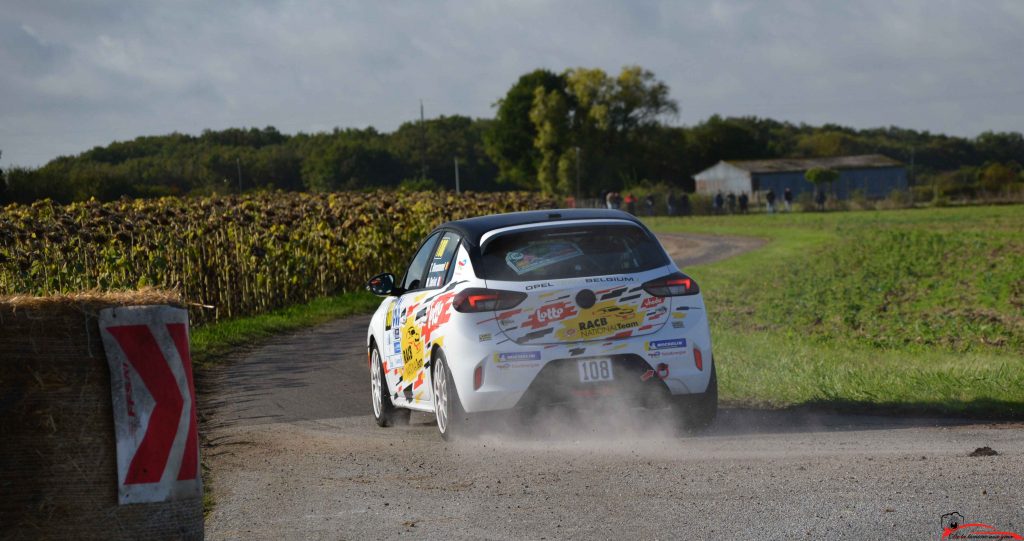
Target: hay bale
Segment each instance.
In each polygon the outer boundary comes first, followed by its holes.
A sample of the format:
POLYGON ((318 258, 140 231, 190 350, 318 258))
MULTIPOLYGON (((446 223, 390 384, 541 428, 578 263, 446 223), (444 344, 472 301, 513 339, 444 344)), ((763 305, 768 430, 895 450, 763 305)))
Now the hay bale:
POLYGON ((9 297, 0 299, 0 495, 0 525, 6 537, 36 539, 202 539, 203 519, 201 497, 157 503, 118 505, 117 466, 109 371, 96 318, 100 308, 144 304, 179 304, 175 294, 153 290, 137 292, 105 294, 95 292, 50 298, 9 297))

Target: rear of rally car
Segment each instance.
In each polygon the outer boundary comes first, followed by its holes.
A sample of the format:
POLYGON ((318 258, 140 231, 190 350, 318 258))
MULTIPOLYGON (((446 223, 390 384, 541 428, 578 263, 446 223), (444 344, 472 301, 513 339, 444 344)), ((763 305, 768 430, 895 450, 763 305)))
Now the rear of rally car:
POLYGON ((458 331, 448 335, 445 350, 458 353, 458 361, 451 364, 460 402, 467 413, 583 401, 616 398, 643 402, 665 396, 705 393, 713 372, 710 336, 702 297, 696 282, 680 272, 651 233, 638 223, 626 219, 570 220, 509 227, 482 235, 472 271, 482 282, 458 292, 451 307, 467 317, 458 317, 458 331))

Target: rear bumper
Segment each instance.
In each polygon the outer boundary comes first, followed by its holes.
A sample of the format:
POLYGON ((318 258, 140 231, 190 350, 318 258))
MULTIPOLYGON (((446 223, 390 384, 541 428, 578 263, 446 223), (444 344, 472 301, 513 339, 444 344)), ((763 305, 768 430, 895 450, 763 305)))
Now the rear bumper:
POLYGON ((703 309, 688 311, 685 328, 666 325, 658 332, 645 336, 606 342, 599 341, 538 346, 521 345, 508 341, 501 343, 479 342, 473 333, 452 333, 446 339, 444 347, 460 399, 467 412, 504 410, 519 407, 613 397, 642 402, 656 396, 702 393, 707 389, 713 363, 710 335, 703 309), (578 373, 578 360, 609 357, 614 363, 614 383, 580 383, 578 373), (474 371, 479 367, 483 371, 482 385, 474 390, 474 371), (698 367, 697 350, 701 359, 698 367))

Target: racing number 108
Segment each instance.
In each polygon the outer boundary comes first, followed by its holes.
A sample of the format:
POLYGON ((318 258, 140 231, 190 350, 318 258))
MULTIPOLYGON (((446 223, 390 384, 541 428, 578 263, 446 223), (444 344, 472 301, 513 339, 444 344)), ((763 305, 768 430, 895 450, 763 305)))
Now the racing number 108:
POLYGON ((599 359, 597 360, 585 360, 579 361, 579 373, 580 381, 585 383, 589 382, 613 380, 611 365, 611 361, 607 359, 599 359))

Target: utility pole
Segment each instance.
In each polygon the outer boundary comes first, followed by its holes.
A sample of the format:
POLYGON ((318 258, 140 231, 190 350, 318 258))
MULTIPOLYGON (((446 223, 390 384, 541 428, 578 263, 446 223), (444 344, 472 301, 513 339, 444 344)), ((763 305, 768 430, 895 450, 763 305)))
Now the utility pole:
POLYGON ((427 177, 426 154, 426 144, 425 121, 424 108, 422 99, 420 99, 420 110, 421 116, 420 120, 421 136, 421 178, 425 180, 427 177))
POLYGON ((580 202, 580 147, 576 145, 575 149, 576 181, 576 189, 575 204, 578 209, 580 202))
POLYGON ((242 180, 240 162, 240 158, 236 157, 236 163, 238 179, 239 191, 239 193, 242 193, 242 180))
POLYGON ((459 194, 461 193, 460 189, 459 166, 458 159, 456 156, 454 159, 455 177, 455 181, 456 193, 459 194))

